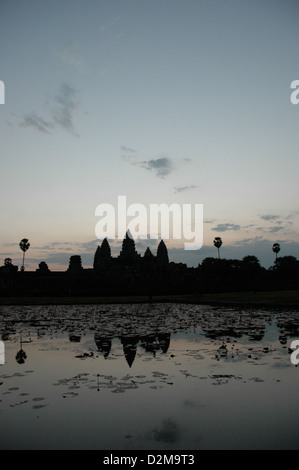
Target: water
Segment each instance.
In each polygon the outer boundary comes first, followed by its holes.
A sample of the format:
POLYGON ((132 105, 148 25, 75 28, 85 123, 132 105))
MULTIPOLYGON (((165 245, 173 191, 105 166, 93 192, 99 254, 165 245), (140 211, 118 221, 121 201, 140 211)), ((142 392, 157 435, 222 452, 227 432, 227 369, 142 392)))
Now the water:
POLYGON ((254 309, 245 310, 205 306, 169 304, 129 305, 0 307, 0 334, 5 346, 5 363, 0 366, 0 449, 66 449, 142 450, 159 449, 170 450, 207 449, 299 449, 298 407, 299 369, 290 362, 290 344, 292 339, 299 338, 299 314, 295 311, 281 311, 273 312, 254 309))

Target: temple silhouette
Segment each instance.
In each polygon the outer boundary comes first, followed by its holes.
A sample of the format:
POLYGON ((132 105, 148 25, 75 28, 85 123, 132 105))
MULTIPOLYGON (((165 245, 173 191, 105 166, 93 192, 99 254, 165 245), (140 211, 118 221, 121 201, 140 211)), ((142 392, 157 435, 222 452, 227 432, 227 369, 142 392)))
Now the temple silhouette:
POLYGON ((190 292, 192 273, 195 268, 188 268, 186 264, 170 262, 167 247, 162 239, 158 245, 156 255, 151 252, 150 248, 146 249, 143 255, 137 253, 134 241, 127 232, 123 240, 121 251, 117 257, 111 256, 111 249, 107 238, 97 247, 92 268, 83 268, 81 255, 71 255, 67 271, 51 271, 43 260, 36 271, 19 271, 17 266, 8 263, 0 268, 0 291, 2 295, 69 296, 93 296, 144 295, 150 298, 152 295, 177 293, 179 291, 190 292))
POLYGON ((127 232, 123 240, 121 250, 118 256, 112 257, 109 241, 105 238, 95 251, 93 264, 93 268, 83 268, 81 255, 72 255, 69 260, 69 265, 65 271, 51 271, 45 261, 41 261, 36 271, 19 270, 18 266, 14 266, 8 257, 5 261, 4 266, 0 266, 0 296, 5 297, 31 296, 38 297, 106 297, 145 296, 149 301, 155 296, 180 294, 197 295, 202 293, 299 289, 299 262, 294 256, 276 257, 273 266, 268 269, 262 268, 256 256, 248 255, 241 260, 235 259, 206 258, 196 267, 188 267, 183 263, 176 263, 169 260, 168 251, 164 241, 160 240, 155 255, 148 246, 143 255, 136 252, 135 242, 127 232))

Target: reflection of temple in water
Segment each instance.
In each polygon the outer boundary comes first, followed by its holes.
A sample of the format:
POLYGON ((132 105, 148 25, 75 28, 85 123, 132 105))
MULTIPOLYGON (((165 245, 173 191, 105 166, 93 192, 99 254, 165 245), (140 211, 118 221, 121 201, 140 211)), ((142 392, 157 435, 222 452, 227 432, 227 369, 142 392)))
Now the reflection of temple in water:
POLYGON ((141 345, 145 350, 147 352, 152 352, 154 356, 156 355, 156 351, 162 350, 162 353, 166 353, 168 350, 170 343, 170 333, 161 333, 156 335, 155 334, 149 335, 142 338, 141 339, 141 345))
POLYGON ((100 334, 95 334, 94 338, 98 351, 102 353, 105 359, 107 359, 111 350, 112 342, 112 338, 108 337, 101 336, 100 334))
MULTIPOLYGON (((46 335, 47 330, 50 338, 58 332, 68 335, 68 339, 73 345, 72 349, 77 349, 76 344, 84 347, 86 342, 84 338, 86 334, 91 335, 91 340, 98 354, 106 359, 115 359, 120 356, 125 359, 130 368, 138 356, 161 357, 169 351, 171 338, 176 344, 177 334, 181 339, 181 335, 190 332, 200 338, 204 337, 214 345, 220 358, 228 352, 223 348, 216 349, 222 344, 235 343, 247 341, 259 342, 273 334, 274 327, 278 333, 277 338, 282 345, 286 346, 290 338, 299 337, 299 319, 297 310, 281 311, 273 312, 269 310, 243 309, 186 305, 154 304, 127 304, 111 305, 96 307, 78 306, 65 309, 60 307, 45 309, 41 307, 29 309, 24 313, 22 309, 8 311, 8 315, 0 328, 0 337, 2 341, 11 341, 11 335, 15 335, 20 327, 23 336, 20 340, 20 346, 15 359, 20 365, 29 360, 23 348, 24 343, 31 342, 31 335, 36 334, 38 338, 46 335), (115 344, 116 355, 112 354, 113 348, 113 340, 115 344)), ((84 353, 75 357, 91 357, 91 354, 84 353)))
POLYGON ((81 340, 81 336, 79 335, 74 334, 70 334, 69 337, 70 342, 80 342, 81 340))
MULTIPOLYGON (((159 333, 157 334, 153 334, 142 336, 137 335, 125 336, 119 336, 123 349, 124 355, 129 366, 131 368, 136 356, 138 343, 146 352, 151 353, 155 356, 157 351, 161 351, 164 355, 167 352, 170 344, 170 333, 159 333)), ((97 333, 94 336, 94 338, 98 351, 102 353, 105 359, 107 359, 111 351, 113 337, 106 337, 97 333)))
POLYGON ((121 337, 121 342, 123 346, 123 349, 126 360, 129 366, 130 367, 131 367, 134 361, 136 355, 137 349, 137 345, 139 340, 139 336, 133 336, 131 337, 121 337))

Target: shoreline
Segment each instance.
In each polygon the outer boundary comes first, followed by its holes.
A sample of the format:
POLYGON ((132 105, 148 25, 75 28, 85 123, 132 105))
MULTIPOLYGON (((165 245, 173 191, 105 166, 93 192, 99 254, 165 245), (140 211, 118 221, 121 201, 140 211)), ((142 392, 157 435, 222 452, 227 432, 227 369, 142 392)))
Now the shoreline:
POLYGON ((206 293, 201 294, 171 295, 162 295, 152 296, 151 300, 148 296, 109 296, 95 297, 91 296, 47 297, 30 296, 14 297, 0 297, 0 306, 45 305, 92 305, 117 304, 122 303, 126 304, 135 303, 149 303, 153 304, 158 303, 173 303, 192 304, 217 306, 254 307, 262 307, 281 308, 286 307, 299 308, 299 290, 293 290, 289 291, 244 292, 228 292, 208 294, 206 293))

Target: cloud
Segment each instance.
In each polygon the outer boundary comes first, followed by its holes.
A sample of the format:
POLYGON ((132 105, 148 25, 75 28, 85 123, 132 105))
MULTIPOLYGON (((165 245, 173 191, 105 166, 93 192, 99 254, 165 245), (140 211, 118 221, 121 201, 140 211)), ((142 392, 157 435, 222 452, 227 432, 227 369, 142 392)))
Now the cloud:
POLYGON ((153 171, 157 177, 162 178, 163 178, 169 175, 174 169, 173 160, 168 157, 159 157, 161 158, 147 160, 147 161, 136 162, 136 161, 131 163, 132 165, 136 165, 146 169, 146 170, 153 171))
POLYGON ((184 186, 174 187, 174 189, 175 193, 179 193, 190 190, 197 188, 199 187, 194 185, 190 185, 188 186, 184 186))
POLYGON ((288 230, 289 232, 289 226, 293 224, 289 223, 284 224, 280 221, 276 221, 276 223, 277 225, 270 226, 264 227, 266 226, 258 226, 257 225, 256 230, 263 233, 275 233, 281 231, 288 230))
POLYGON ((213 219, 207 219, 203 221, 205 222, 203 223, 208 224, 214 224, 216 221, 213 219))
POLYGON ((298 217, 299 213, 299 211, 293 211, 287 216, 286 217, 287 220, 290 219, 298 217))
POLYGON ((268 244, 270 243, 269 240, 264 239, 263 236, 259 236, 261 235, 253 237, 247 238, 245 238, 240 240, 236 240, 233 245, 234 246, 253 246, 254 244, 258 244, 263 243, 268 244))
MULTIPOLYGON (((163 155, 157 158, 152 158, 144 160, 137 160, 135 155, 131 155, 139 152, 134 148, 121 145, 121 151, 125 153, 122 156, 123 159, 132 165, 151 171, 159 178, 164 178, 174 171, 177 168, 172 158, 163 155)), ((192 163, 192 159, 188 158, 177 159, 176 164, 180 165, 184 165, 192 163)), ((181 192, 189 189, 193 189, 198 186, 181 186, 179 187, 175 187, 175 192, 181 192)))
POLYGON ((137 152, 134 148, 128 147, 122 145, 121 148, 122 151, 131 153, 135 153, 137 152))
POLYGON ((275 233, 277 232, 285 229, 287 227, 281 226, 283 225, 280 225, 272 227, 267 231, 271 233, 275 233))
POLYGON ((22 127, 33 127, 37 129, 38 131, 46 133, 50 133, 50 130, 52 130, 54 126, 52 122, 44 119, 34 113, 34 112, 29 115, 25 115, 24 118, 23 122, 21 124, 22 127))
POLYGON ((266 221, 275 221, 281 217, 277 215, 265 214, 266 215, 261 215, 260 218, 266 221))
POLYGON ((237 231, 241 229, 240 225, 229 223, 225 223, 223 224, 219 224, 215 227, 210 230, 212 230, 220 232, 230 231, 229 230, 237 231))
POLYGON ((276 214, 266 214, 258 216, 265 222, 265 225, 256 227, 257 230, 266 233, 274 233, 284 231, 288 234, 292 233, 293 226, 296 219, 298 215, 298 210, 285 216, 281 216, 276 214))
POLYGON ((63 128, 69 131, 74 134, 73 113, 76 108, 78 104, 76 100, 76 93, 73 87, 68 84, 63 83, 60 88, 57 95, 54 98, 52 108, 52 117, 54 122, 63 128))
POLYGON ((72 86, 64 82, 59 88, 57 93, 54 97, 50 97, 47 102, 47 107, 50 112, 50 118, 45 119, 33 112, 24 116, 23 121, 19 126, 26 127, 32 127, 43 133, 49 133, 56 127, 60 127, 74 135, 78 136, 78 134, 75 130, 74 121, 74 110, 78 107, 79 103, 76 98, 76 91, 72 86))

